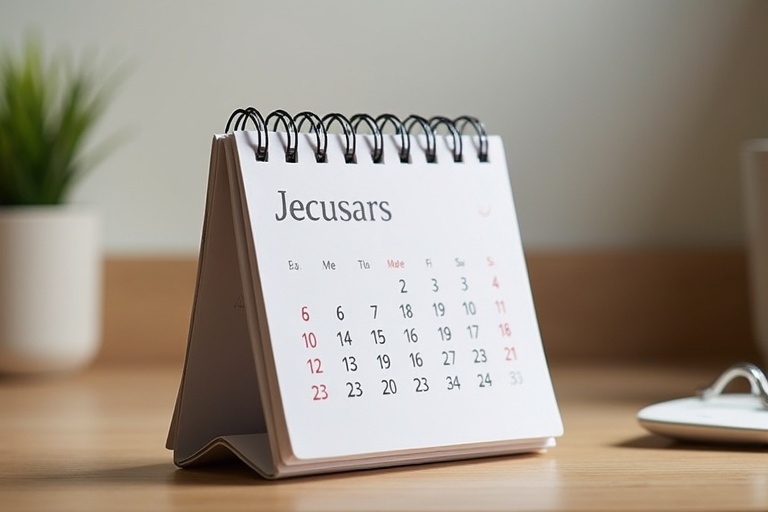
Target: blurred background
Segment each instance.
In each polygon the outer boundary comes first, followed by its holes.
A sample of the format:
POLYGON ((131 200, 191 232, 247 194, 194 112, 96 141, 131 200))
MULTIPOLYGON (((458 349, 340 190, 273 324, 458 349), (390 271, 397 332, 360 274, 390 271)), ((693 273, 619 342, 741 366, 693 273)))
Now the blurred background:
POLYGON ((707 358, 718 362, 756 358, 750 325, 740 153, 744 140, 768 136, 768 2, 742 0, 416 1, 210 1, 0 0, 0 45, 20 49, 29 35, 40 38, 49 57, 96 58, 106 68, 128 70, 93 143, 117 133, 126 136, 117 151, 76 187, 72 201, 94 205, 102 217, 106 255, 103 360, 181 361, 190 318, 212 134, 222 131, 232 110, 251 105, 266 113, 273 110, 410 115, 478 116, 491 132, 503 136, 544 341, 551 359, 642 358, 656 361, 707 358))
POLYGON ((77 187, 73 200, 96 205, 103 214, 106 251, 112 255, 154 254, 195 255, 199 244, 211 135, 220 132, 233 109, 252 105, 265 112, 279 107, 295 113, 299 110, 436 115, 474 114, 504 140, 526 248, 534 250, 737 247, 743 243, 738 150, 744 139, 768 135, 768 3, 756 1, 427 1, 206 1, 0 0, 0 44, 19 48, 30 33, 40 36, 49 55, 69 54, 77 58, 96 53, 105 64, 127 64, 128 71, 100 129, 106 135, 124 130, 128 135, 117 151, 77 187))

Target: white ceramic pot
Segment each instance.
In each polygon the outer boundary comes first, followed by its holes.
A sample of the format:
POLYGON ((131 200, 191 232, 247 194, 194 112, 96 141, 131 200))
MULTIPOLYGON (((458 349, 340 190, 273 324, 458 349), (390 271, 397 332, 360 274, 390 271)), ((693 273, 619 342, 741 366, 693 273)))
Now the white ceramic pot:
POLYGON ((0 374, 24 375, 71 371, 81 368, 91 362, 100 347, 102 259, 98 217, 93 211, 69 206, 0 207, 0 374))

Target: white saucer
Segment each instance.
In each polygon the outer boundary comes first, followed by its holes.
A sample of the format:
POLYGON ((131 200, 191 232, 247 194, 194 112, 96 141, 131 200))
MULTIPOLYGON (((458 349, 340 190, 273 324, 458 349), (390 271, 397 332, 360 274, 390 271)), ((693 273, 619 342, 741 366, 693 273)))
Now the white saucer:
POLYGON ((644 408, 636 415, 640 424, 652 433, 680 440, 704 442, 768 444, 768 411, 764 406, 760 397, 750 394, 724 394, 705 399, 700 397, 684 398, 655 404, 644 408))

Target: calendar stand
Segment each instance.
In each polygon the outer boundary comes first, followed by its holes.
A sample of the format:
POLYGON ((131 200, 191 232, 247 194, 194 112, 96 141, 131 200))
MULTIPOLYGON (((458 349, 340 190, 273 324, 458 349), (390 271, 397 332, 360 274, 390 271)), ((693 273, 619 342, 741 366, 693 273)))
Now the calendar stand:
POLYGON ((213 144, 209 190, 195 295, 185 366, 167 446, 175 450, 178 463, 206 464, 231 459, 235 455, 266 478, 275 474, 266 429, 250 335, 244 306, 242 278, 238 257, 229 180, 224 153, 219 145, 213 144))

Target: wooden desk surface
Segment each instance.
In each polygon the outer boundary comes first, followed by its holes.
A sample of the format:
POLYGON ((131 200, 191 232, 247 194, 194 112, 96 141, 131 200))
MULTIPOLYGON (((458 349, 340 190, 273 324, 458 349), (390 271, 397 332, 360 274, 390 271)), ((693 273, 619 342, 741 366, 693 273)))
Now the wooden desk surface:
POLYGON ((174 366, 120 368, 101 365, 73 377, 45 380, 0 380, 0 511, 52 510, 97 511, 120 510, 270 510, 663 510, 768 510, 768 455, 765 451, 681 445, 646 434, 633 419, 637 409, 646 403, 686 394, 709 382, 719 370, 620 366, 554 367, 552 371, 567 431, 557 447, 545 454, 530 455, 301 478, 267 483, 243 467, 197 470, 177 470, 163 446, 181 369, 174 366))

